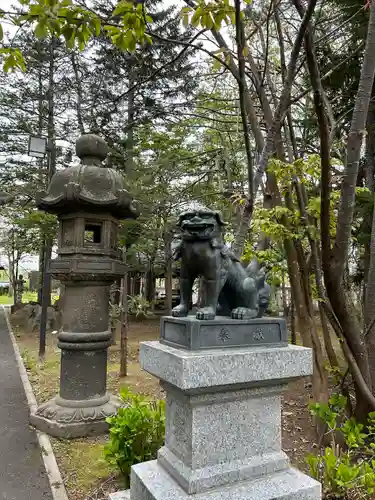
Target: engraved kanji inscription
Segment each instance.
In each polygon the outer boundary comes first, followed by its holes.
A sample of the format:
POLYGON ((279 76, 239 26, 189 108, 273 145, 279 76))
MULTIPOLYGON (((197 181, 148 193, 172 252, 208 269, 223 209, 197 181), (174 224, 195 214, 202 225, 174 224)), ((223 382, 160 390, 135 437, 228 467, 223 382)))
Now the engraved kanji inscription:
POLYGON ((226 328, 222 328, 219 334, 219 339, 223 342, 227 341, 230 337, 230 333, 228 329, 226 328))
POLYGON ((259 340, 264 340, 264 336, 262 330, 259 328, 258 328, 254 331, 253 336, 254 340, 261 341, 259 340))

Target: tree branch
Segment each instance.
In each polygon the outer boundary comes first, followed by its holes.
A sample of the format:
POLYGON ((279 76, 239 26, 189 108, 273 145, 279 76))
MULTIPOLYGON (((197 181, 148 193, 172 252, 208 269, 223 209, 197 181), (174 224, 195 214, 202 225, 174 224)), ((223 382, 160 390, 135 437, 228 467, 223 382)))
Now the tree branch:
POLYGON ((370 101, 371 93, 375 75, 375 4, 373 1, 370 10, 370 16, 360 80, 356 97, 351 126, 347 142, 347 162, 345 167, 342 185, 338 216, 336 235, 331 261, 331 268, 334 267, 334 275, 338 283, 342 281, 348 255, 354 211, 355 201, 355 193, 363 136, 365 132, 367 115, 370 101))
MULTIPOLYGON (((317 117, 318 123, 320 142, 321 170, 321 212, 320 216, 321 236, 322 254, 323 268, 327 270, 330 264, 331 249, 330 234, 330 202, 331 180, 330 145, 330 133, 327 115, 325 109, 324 91, 321 80, 319 67, 315 52, 313 36, 310 27, 306 30, 305 39, 305 48, 310 78, 314 94, 314 106, 317 117)), ((305 13, 305 9, 301 0, 291 0, 302 18, 305 13)))
POLYGON ((288 66, 284 87, 277 107, 274 114, 274 117, 272 126, 268 132, 265 146, 263 149, 261 158, 256 171, 254 183, 254 191, 256 194, 267 166, 269 158, 274 153, 275 140, 277 133, 280 131, 285 114, 289 106, 291 91, 295 75, 298 59, 305 34, 307 28, 316 6, 318 0, 309 0, 308 6, 298 31, 292 50, 288 66))

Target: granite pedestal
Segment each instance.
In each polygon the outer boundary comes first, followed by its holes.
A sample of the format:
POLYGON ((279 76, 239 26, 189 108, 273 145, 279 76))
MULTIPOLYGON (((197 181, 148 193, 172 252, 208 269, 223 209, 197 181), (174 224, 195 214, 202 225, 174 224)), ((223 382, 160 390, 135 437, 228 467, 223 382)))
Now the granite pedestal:
MULTIPOLYGON (((266 343, 268 332, 276 332, 269 325, 280 325, 280 320, 264 321, 259 327, 259 320, 231 322, 220 317, 212 328, 219 334, 224 327, 227 333, 225 340, 236 339, 234 347, 219 347, 213 334, 209 342, 215 345, 194 350, 194 342, 185 342, 185 348, 175 347, 183 337, 170 334, 166 342, 165 324, 176 324, 182 333, 184 322, 187 332, 210 325, 190 317, 176 320, 165 318, 162 322, 162 342, 145 342, 141 344, 140 357, 141 365, 146 371, 159 378, 166 393, 166 445, 160 450, 156 461, 139 464, 132 468, 130 500, 261 500, 316 500, 321 498, 321 484, 290 467, 288 458, 281 448, 281 395, 288 382, 313 373, 312 353, 310 349, 285 344, 285 336, 281 335, 276 342, 266 343), (259 342, 265 341, 265 345, 254 346, 254 331, 259 342), (257 323, 256 329, 250 327, 250 321, 257 323), (248 323, 248 336, 244 330, 244 323, 248 323), (245 347, 239 347, 239 337, 245 347), (171 336, 175 346, 169 345, 171 336)), ((286 331, 285 325, 281 325, 281 332, 286 331)))

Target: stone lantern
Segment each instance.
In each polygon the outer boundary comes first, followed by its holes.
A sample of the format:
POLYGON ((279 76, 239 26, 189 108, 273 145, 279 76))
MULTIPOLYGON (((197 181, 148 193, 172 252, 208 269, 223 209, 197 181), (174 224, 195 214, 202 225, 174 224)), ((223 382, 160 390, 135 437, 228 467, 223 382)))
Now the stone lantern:
POLYGON ((62 316, 62 329, 58 335, 61 358, 60 388, 59 395, 40 406, 30 417, 30 421, 36 428, 58 437, 71 438, 103 433, 107 430, 106 417, 114 414, 120 402, 106 391, 107 363, 107 350, 111 343, 111 333, 109 327, 109 299, 110 287, 114 280, 123 275, 125 271, 117 241, 119 220, 138 217, 138 207, 125 189, 122 176, 112 169, 106 168, 101 164, 108 154, 108 147, 105 141, 96 135, 87 134, 77 139, 76 152, 81 161, 79 165, 57 171, 52 179, 47 193, 41 193, 38 199, 38 208, 57 215, 59 223, 58 246, 58 257, 49 263, 49 272, 65 285, 62 316))

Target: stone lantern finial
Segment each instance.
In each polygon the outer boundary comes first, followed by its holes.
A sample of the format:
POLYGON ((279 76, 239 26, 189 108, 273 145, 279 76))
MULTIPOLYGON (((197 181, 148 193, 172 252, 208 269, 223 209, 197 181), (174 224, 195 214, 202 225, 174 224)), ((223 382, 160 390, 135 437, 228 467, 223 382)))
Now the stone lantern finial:
POLYGON ((86 158, 90 158, 91 160, 95 158, 101 162, 105 160, 109 152, 109 148, 105 140, 99 136, 92 134, 86 134, 78 138, 76 142, 76 155, 80 158, 83 164, 86 158))
POLYGON ((82 211, 110 214, 118 219, 136 218, 139 214, 138 204, 134 201, 125 187, 125 179, 121 173, 102 164, 109 152, 109 148, 105 140, 95 134, 85 134, 76 141, 76 152, 82 163, 57 171, 54 175, 46 193, 40 193, 37 199, 37 204, 40 209, 59 215, 82 211))

